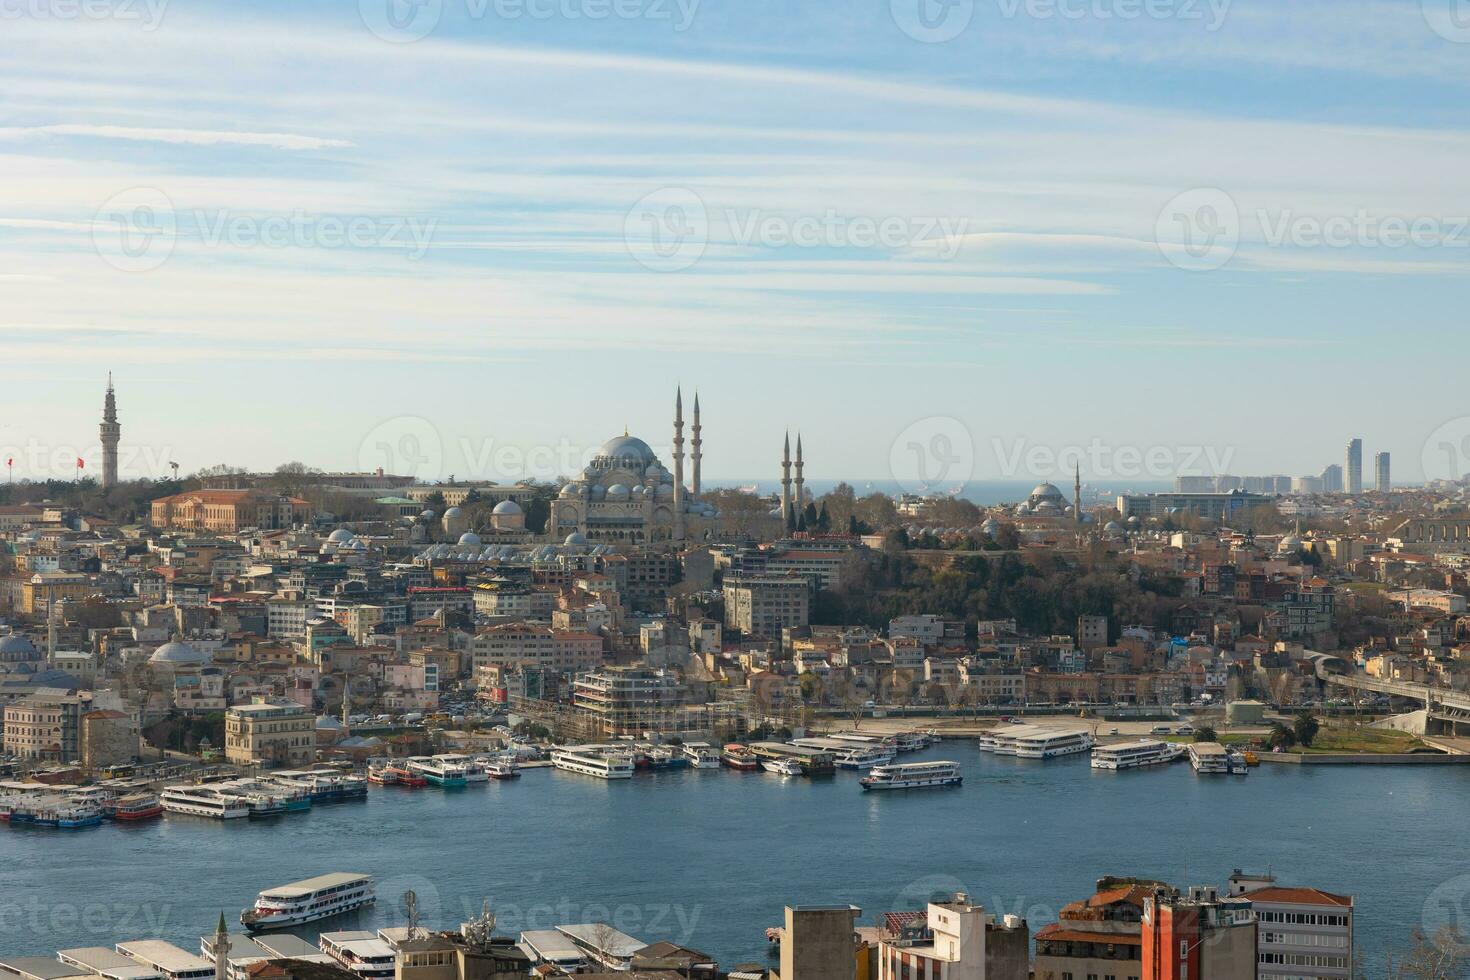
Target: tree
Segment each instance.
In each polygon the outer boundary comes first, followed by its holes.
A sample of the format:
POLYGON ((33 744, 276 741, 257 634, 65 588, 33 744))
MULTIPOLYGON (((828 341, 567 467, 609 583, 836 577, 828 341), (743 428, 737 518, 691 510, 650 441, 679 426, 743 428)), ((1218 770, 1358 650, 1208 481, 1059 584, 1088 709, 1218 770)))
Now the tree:
POLYGON ((1293 730, 1278 722, 1273 725, 1268 738, 1268 745, 1273 748, 1289 749, 1296 744, 1296 737, 1293 730))
POLYGON ((1462 980, 1470 966, 1470 947, 1463 936, 1452 926, 1444 925, 1429 937, 1416 928, 1412 935, 1412 945, 1408 953, 1402 960, 1396 961, 1390 952, 1388 960, 1388 980, 1462 980))
POLYGON ((290 461, 278 466, 271 480, 271 484, 276 491, 287 496, 299 497, 304 496, 308 489, 318 482, 320 471, 299 461, 290 461))
POLYGON ((1303 713, 1295 719, 1292 728, 1296 741, 1304 747, 1310 747, 1320 728, 1320 722, 1310 713, 1303 713))
POLYGON ((1218 734, 1214 728, 1207 726, 1201 726, 1195 730, 1193 737, 1194 742, 1218 742, 1218 734))

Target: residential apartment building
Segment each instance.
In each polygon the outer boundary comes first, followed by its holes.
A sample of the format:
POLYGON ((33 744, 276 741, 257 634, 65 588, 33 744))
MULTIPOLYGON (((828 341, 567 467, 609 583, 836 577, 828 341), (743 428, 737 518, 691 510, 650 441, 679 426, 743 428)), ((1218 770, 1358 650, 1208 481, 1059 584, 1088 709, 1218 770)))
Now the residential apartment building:
POLYGON ((762 575, 758 576, 727 576, 724 583, 725 621, 727 626, 746 636, 769 639, 779 637, 783 629, 807 626, 809 621, 810 587, 804 578, 762 575))
POLYGON ((3 744, 5 752, 21 758, 57 762, 69 762, 80 758, 81 718, 92 708, 93 700, 91 693, 74 694, 41 692, 22 698, 4 707, 3 744))
POLYGON ((1261 980, 1354 980, 1354 900, 1352 896, 1334 894, 1313 888, 1278 886, 1273 876, 1247 874, 1237 870, 1228 879, 1227 889, 1230 895, 1250 901, 1259 922, 1258 952, 1258 975, 1261 980))
POLYGON ((1257 919, 1250 902, 1242 899, 1221 898, 1214 887, 1193 887, 1186 896, 1162 887, 1144 900, 1141 928, 1141 980, 1256 980, 1257 919))

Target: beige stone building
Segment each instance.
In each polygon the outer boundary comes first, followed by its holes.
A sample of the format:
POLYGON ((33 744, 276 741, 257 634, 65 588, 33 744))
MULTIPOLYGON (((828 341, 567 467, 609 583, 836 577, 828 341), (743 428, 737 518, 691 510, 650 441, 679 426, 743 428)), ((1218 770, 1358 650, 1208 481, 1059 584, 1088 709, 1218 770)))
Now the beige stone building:
POLYGON ((138 759, 139 737, 139 725, 133 715, 118 710, 98 710, 85 713, 81 719, 80 757, 83 769, 94 770, 133 763, 138 759))
POLYGON ((296 703, 257 698, 255 703, 232 707, 225 714, 225 750, 227 762, 239 765, 286 766, 293 767, 311 763, 315 757, 315 719, 310 711, 296 703))
POLYGON ((311 514, 310 504, 305 500, 257 490, 200 489, 157 499, 151 501, 151 522, 155 527, 213 531, 231 533, 250 527, 268 530, 287 529, 308 519, 311 514))

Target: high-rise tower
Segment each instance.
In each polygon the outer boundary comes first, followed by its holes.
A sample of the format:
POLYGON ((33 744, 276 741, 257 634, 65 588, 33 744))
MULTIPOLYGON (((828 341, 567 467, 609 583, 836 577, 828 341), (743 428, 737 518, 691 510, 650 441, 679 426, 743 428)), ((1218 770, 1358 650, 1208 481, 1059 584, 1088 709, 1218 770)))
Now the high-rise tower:
POLYGON ((1079 527, 1083 522, 1083 513, 1081 499, 1080 462, 1076 464, 1074 484, 1074 501, 1073 510, 1074 524, 1079 527))
POLYGON ((1347 445, 1344 473, 1345 490, 1349 493, 1357 494, 1363 491, 1363 444, 1361 438, 1354 438, 1347 445))
POLYGON ((701 440, 700 405, 697 390, 694 399, 692 425, 691 456, 692 471, 691 476, 691 493, 697 499, 701 492, 701 461, 702 457, 701 440))
POLYGON ((103 419, 100 426, 100 438, 103 456, 102 479, 101 485, 105 490, 117 484, 118 466, 118 447, 120 436, 120 425, 117 418, 115 395, 110 371, 105 397, 103 419))

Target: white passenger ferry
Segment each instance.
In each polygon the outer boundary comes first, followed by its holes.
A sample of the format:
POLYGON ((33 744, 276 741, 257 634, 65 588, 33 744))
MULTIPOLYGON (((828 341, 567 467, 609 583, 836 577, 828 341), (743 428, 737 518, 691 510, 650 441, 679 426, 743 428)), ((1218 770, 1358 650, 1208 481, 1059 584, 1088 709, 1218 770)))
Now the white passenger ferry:
POLYGON ((894 761, 894 750, 883 747, 859 747, 838 752, 834 764, 840 769, 864 771, 880 765, 886 765, 894 761))
POLYGON ((371 876, 349 871, 335 871, 260 892, 254 905, 240 913, 240 921, 248 929, 285 929, 367 907, 377 900, 377 889, 371 876))
POLYGON ((859 781, 864 790, 891 790, 959 785, 962 781, 959 764, 952 761, 931 761, 878 766, 859 781))
POLYGON ((761 760, 760 765, 766 772, 783 776, 799 776, 804 773, 801 764, 793 759, 776 759, 768 758, 761 760))
MULTIPOLYGON (((1232 772, 1232 754, 1221 744, 1214 742, 1200 742, 1189 744, 1188 751, 1191 765, 1197 774, 1228 774, 1232 772)), ((1241 772, 1245 771, 1243 757, 1241 763, 1241 772)))
POLYGON ((981 734, 977 740, 977 747, 982 751, 991 752, 998 755, 1016 755, 1017 742, 1022 738, 1033 735, 1052 733, 1056 730, 1028 724, 1026 725, 1006 725, 981 734))
POLYGON ((206 787, 190 787, 176 786, 165 789, 160 796, 160 802, 166 812, 219 819, 244 818, 250 816, 250 803, 237 796, 222 794, 206 787))
POLYGON ((691 767, 703 769, 718 769, 721 765, 719 751, 708 743, 702 742, 686 742, 683 746, 683 752, 691 767))
POLYGON ((553 752, 552 761, 555 768, 609 780, 631 778, 635 769, 633 759, 627 755, 609 752, 605 747, 596 745, 564 747, 553 752))
POLYGON ((486 782, 489 778, 483 760, 465 754, 440 754, 433 757, 434 761, 464 768, 466 783, 486 782))
POLYGON ((1014 745, 1014 754, 1020 758, 1045 759, 1088 752, 1094 746, 1094 740, 1089 733, 1082 731, 1059 732, 1053 730, 1022 735, 1016 739, 1014 745))
POLYGON ((1092 750, 1091 767, 1095 769, 1121 770, 1163 764, 1173 761, 1176 755, 1170 743, 1157 740, 1144 739, 1130 742, 1097 746, 1092 750))

